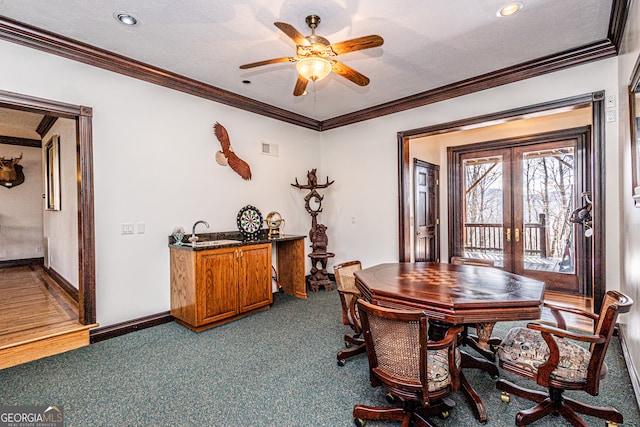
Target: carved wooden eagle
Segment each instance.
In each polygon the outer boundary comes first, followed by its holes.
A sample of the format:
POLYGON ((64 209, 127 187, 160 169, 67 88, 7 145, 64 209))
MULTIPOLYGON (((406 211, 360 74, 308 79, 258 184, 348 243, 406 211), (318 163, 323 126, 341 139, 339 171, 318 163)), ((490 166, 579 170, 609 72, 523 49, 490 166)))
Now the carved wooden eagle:
POLYGON ((223 166, 229 166, 245 180, 251 180, 251 171, 249 165, 235 154, 231 146, 229 136, 225 128, 218 123, 215 122, 214 129, 215 134, 221 145, 222 149, 216 153, 216 159, 217 163, 223 166))

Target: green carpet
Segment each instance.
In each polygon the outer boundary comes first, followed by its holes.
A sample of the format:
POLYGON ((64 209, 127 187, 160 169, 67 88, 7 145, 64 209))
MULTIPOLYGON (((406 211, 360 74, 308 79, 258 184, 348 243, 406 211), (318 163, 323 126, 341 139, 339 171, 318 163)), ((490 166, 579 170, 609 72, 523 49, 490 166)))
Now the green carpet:
MULTIPOLYGON (((367 358, 364 354, 350 359, 344 367, 337 367, 335 353, 343 347, 342 336, 350 329, 342 324, 338 294, 334 291, 312 293, 306 301, 277 293, 271 309, 201 333, 195 333, 173 322, 94 344, 80 349, 0 371, 0 405, 63 405, 66 426, 353 426, 352 410, 355 403, 386 406, 383 388, 372 388, 369 383, 367 358)), ((612 405, 622 412, 627 426, 640 426, 640 417, 618 340, 614 338, 607 357, 610 375, 601 384, 600 397, 578 392, 577 397, 584 402, 612 405)), ((485 426, 513 426, 516 411, 533 406, 530 402, 513 397, 510 404, 503 403, 493 381, 486 373, 469 370, 465 375, 483 398, 490 418, 485 426)), ((452 396, 457 404, 447 420, 433 419, 438 426, 478 426, 462 393, 452 396)), ((561 418, 549 417, 532 426, 567 426, 561 418)), ((504 334, 512 324, 496 324, 495 335, 504 334)), ((530 386, 530 382, 504 373, 505 377, 519 384, 530 386)), ((369 426, 396 426, 400 423, 368 422, 369 426)), ((589 425, 604 425, 603 421, 585 417, 589 425)))

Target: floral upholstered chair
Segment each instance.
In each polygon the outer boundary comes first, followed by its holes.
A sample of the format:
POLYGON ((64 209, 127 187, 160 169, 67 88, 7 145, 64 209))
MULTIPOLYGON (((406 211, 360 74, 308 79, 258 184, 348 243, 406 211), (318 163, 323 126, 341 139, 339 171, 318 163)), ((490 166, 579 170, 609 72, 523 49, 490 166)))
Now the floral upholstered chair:
POLYGON ((515 374, 534 381, 539 385, 547 388, 547 393, 526 389, 503 379, 497 381, 497 388, 503 391, 503 401, 509 401, 509 393, 538 403, 531 409, 518 412, 516 416, 516 425, 525 426, 549 414, 561 415, 573 425, 586 425, 575 412, 585 414, 606 420, 610 426, 624 421, 621 413, 610 407, 598 407, 587 405, 563 396, 564 390, 582 390, 594 396, 598 395, 600 380, 607 375, 607 368, 604 359, 616 322, 618 314, 629 312, 633 302, 630 298, 616 291, 608 291, 605 295, 599 316, 582 310, 544 304, 552 311, 558 327, 534 323, 528 324, 526 328, 517 327, 510 330, 500 345, 497 353, 500 367, 515 374), (562 311, 584 316, 595 321, 593 334, 585 334, 566 330, 566 325, 561 315, 562 311))

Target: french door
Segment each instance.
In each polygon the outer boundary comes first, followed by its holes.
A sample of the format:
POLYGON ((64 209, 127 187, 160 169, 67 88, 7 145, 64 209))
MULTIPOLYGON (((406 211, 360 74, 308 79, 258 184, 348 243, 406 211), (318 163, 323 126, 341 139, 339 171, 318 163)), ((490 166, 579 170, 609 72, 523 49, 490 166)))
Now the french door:
POLYGON ((589 267, 591 246, 588 229, 591 225, 572 222, 572 213, 588 201, 587 185, 589 181, 584 163, 587 135, 566 136, 559 134, 546 134, 512 141, 502 141, 502 148, 489 144, 486 149, 475 148, 458 153, 456 169, 458 218, 454 223, 454 255, 492 260, 496 266, 510 272, 546 281, 547 289, 591 296, 589 267))

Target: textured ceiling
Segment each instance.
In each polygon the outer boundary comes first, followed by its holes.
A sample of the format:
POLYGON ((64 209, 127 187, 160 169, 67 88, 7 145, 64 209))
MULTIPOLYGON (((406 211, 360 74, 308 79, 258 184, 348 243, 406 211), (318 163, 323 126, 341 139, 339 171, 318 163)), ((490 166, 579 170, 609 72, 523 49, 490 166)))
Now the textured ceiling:
POLYGON ((607 39, 612 0, 523 0, 524 10, 508 18, 496 17, 497 10, 509 2, 498 0, 336 0, 332 1, 288 0, 156 0, 152 1, 118 0, 0 0, 0 15, 164 69, 267 104, 317 120, 324 120, 361 110, 534 59, 607 39), (245 70, 238 69, 241 64, 295 55, 295 43, 272 24, 276 21, 288 22, 305 35, 311 34, 304 17, 311 14, 319 15, 322 21, 315 32, 333 43, 376 33, 385 39, 381 47, 340 55, 337 59, 372 79, 368 86, 362 88, 335 74, 308 87, 308 96, 294 97, 292 93, 297 76, 294 63, 281 63, 245 70), (114 14, 124 11, 134 15, 140 23, 128 28, 115 20, 114 14))

